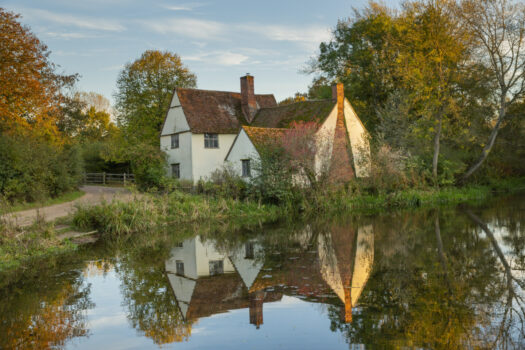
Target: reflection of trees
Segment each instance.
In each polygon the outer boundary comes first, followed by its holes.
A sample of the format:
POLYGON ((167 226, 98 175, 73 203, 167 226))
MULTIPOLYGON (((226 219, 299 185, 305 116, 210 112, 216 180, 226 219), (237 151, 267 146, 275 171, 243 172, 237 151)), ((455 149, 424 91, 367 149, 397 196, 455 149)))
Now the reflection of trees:
POLYGON ((47 283, 40 283, 40 290, 26 291, 10 300, 3 299, 1 307, 3 320, 0 324, 0 348, 11 349, 19 349, 26 348, 43 349, 64 346, 67 340, 74 338, 88 335, 85 319, 85 311, 93 306, 89 300, 90 288, 82 283, 82 279, 77 275, 72 278, 67 278, 60 281, 53 279, 47 283))
MULTIPOLYGON (((503 313, 499 322, 499 326, 495 332, 493 342, 494 345, 501 344, 503 348, 525 346, 525 300, 523 295, 525 288, 525 281, 515 276, 516 271, 512 268, 499 243, 494 234, 483 221, 469 210, 465 212, 483 231, 490 241, 495 253, 499 260, 503 269, 504 281, 502 286, 505 290, 506 296, 502 301, 502 307, 503 313)), ((518 261, 523 261, 523 245, 520 246, 513 245, 513 253, 518 253, 519 258, 518 261)), ((507 240, 507 242, 516 243, 522 243, 521 239, 516 240, 507 240)), ((511 235, 516 237, 516 233, 511 235)))
POLYGON ((360 306, 353 316, 352 324, 341 323, 337 308, 328 308, 333 329, 343 331, 349 342, 389 347, 393 345, 441 349, 476 347, 480 341, 479 334, 490 324, 493 307, 502 293, 497 287, 501 277, 496 266, 496 260, 491 251, 490 242, 480 239, 463 218, 455 215, 447 215, 446 220, 438 220, 430 213, 411 213, 377 219, 374 226, 376 241, 374 268, 359 301, 360 306))
POLYGON ((128 318, 132 326, 159 345, 187 340, 191 334, 191 324, 186 323, 183 319, 163 268, 164 264, 163 255, 158 256, 152 253, 151 258, 138 259, 135 255, 134 259, 122 259, 116 268, 122 281, 121 291, 124 299, 123 304, 128 310, 128 318))

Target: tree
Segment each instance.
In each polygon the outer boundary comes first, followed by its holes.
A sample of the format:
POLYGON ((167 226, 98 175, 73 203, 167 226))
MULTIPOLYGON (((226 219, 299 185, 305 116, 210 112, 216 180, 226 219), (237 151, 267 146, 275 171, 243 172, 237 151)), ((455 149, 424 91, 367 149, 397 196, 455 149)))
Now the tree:
POLYGON ((477 40, 477 55, 480 59, 482 64, 487 67, 493 78, 497 83, 494 95, 494 103, 497 107, 497 116, 489 116, 487 122, 494 123, 487 141, 483 146, 481 155, 466 172, 462 179, 465 180, 478 170, 485 161, 492 150, 502 124, 506 118, 509 106, 523 98, 525 94, 525 4, 510 0, 464 0, 458 12, 464 22, 473 32, 477 40))
POLYGON ((310 89, 310 94, 326 98, 331 98, 331 90, 326 87, 327 83, 336 80, 345 85, 345 93, 370 132, 374 132, 379 121, 375 112, 375 108, 383 103, 394 88, 394 77, 391 71, 394 54, 390 47, 390 38, 395 32, 395 14, 385 6, 371 2, 369 7, 361 11, 355 10, 353 16, 339 21, 333 32, 332 41, 320 43, 319 55, 310 65, 308 72, 318 74, 310 89))
POLYGON ((454 94, 457 89, 457 84, 461 78, 462 68, 471 57, 469 48, 470 34, 462 25, 455 14, 455 2, 447 0, 424 0, 405 3, 403 15, 399 19, 398 27, 401 31, 392 42, 398 53, 395 68, 398 72, 399 82, 409 91, 414 105, 420 104, 420 115, 423 121, 428 120, 430 124, 429 132, 433 134, 433 142, 432 173, 434 182, 437 186, 438 170, 438 163, 444 119, 448 116, 456 114, 454 94))
POLYGON ((56 66, 49 59, 50 50, 26 27, 20 24, 17 20, 20 16, 0 8, 0 131, 13 134, 27 132, 57 143, 61 143, 61 136, 56 124, 60 114, 60 106, 64 99, 62 92, 63 88, 72 86, 77 79, 77 75, 60 75, 55 72, 56 66))
POLYGON ((283 105, 292 104, 292 103, 305 101, 307 97, 307 94, 298 92, 297 91, 293 97, 289 97, 279 102, 279 105, 283 105))
POLYGON ((118 124, 123 128, 126 140, 130 142, 144 142, 155 146, 159 146, 159 135, 162 124, 170 103, 171 96, 176 87, 183 87, 192 88, 196 87, 196 76, 184 65, 177 54, 165 51, 149 50, 142 54, 140 58, 131 63, 126 64, 125 68, 121 71, 117 80, 116 106, 118 124))
POLYGON ((85 92, 81 91, 74 94, 74 99, 80 101, 86 105, 86 109, 93 108, 97 111, 102 111, 111 114, 112 110, 110 102, 106 97, 101 94, 94 92, 85 92))

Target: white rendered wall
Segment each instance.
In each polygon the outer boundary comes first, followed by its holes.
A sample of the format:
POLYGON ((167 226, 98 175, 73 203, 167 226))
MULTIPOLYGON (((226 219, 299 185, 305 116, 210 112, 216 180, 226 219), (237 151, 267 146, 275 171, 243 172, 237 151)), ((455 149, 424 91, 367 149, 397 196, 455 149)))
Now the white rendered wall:
POLYGON ((322 170, 328 170, 324 168, 330 165, 329 163, 331 158, 336 125, 337 121, 337 104, 331 112, 317 132, 316 134, 317 152, 315 158, 315 164, 316 174, 319 176, 322 170))
POLYGON ((171 164, 180 163, 180 179, 185 180, 193 180, 192 167, 192 134, 189 132, 184 132, 179 134, 179 148, 171 149, 171 136, 161 136, 160 141, 161 149, 167 153, 168 157, 167 163, 168 167, 167 172, 169 176, 172 176, 171 171, 171 164))
POLYGON ((236 272, 234 268, 226 254, 221 254, 216 250, 214 245, 208 242, 203 243, 199 237, 195 238, 197 270, 197 274, 199 277, 208 276, 210 275, 209 266, 209 261, 219 260, 223 260, 223 269, 224 273, 231 273, 236 272))
POLYGON ((254 171, 253 166, 255 162, 259 161, 259 155, 256 149, 246 133, 242 128, 237 138, 230 151, 226 160, 226 162, 230 164, 235 172, 238 176, 242 176, 242 159, 251 159, 250 164, 251 168, 252 178, 254 175, 254 171))
POLYGON ((192 165, 192 146, 190 129, 176 93, 173 96, 164 124, 160 139, 160 144, 161 150, 165 151, 168 155, 167 166, 167 172, 169 176, 172 176, 171 169, 171 164, 180 163, 180 179, 185 180, 193 180, 192 165), (171 134, 179 133, 179 148, 171 149, 171 134))
POLYGON ((348 100, 345 97, 344 104, 344 112, 346 125, 352 148, 352 152, 354 160, 354 164, 356 172, 356 177, 365 177, 369 176, 370 170, 370 149, 368 137, 368 133, 361 122, 348 100))
POLYGON ((173 96, 164 124, 161 135, 167 135, 171 134, 191 130, 188 124, 176 92, 173 96))
POLYGON ((166 262, 166 271, 170 273, 176 273, 176 261, 178 260, 184 262, 184 275, 192 279, 198 279, 197 267, 196 246, 196 238, 192 238, 184 241, 181 247, 174 247, 171 251, 170 258, 166 262))
POLYGON ((192 167, 193 181, 195 182, 202 178, 205 179, 209 177, 213 171, 221 168, 224 164, 224 160, 236 136, 235 134, 218 134, 219 148, 204 148, 204 134, 192 134, 191 145, 192 159, 193 169, 192 167))

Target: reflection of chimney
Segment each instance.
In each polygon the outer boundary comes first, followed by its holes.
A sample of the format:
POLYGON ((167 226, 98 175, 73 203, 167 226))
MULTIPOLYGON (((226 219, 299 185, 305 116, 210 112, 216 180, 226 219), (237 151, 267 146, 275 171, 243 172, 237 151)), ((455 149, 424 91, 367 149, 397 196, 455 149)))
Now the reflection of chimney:
POLYGON ((241 103, 242 111, 248 123, 252 122, 258 109, 254 91, 254 77, 248 74, 240 78, 241 88, 241 103))
POLYGON ((342 311, 342 319, 343 319, 345 323, 351 323, 352 321, 352 309, 351 292, 351 288, 350 283, 346 284, 345 283, 344 290, 345 299, 344 304, 344 309, 340 311, 342 311))
POLYGON ((341 83, 337 83, 332 85, 332 99, 336 101, 337 101, 338 105, 343 105, 344 97, 344 85, 341 83))
POLYGON ((257 291, 250 294, 250 305, 249 312, 250 324, 254 324, 258 330, 263 323, 263 305, 265 293, 264 291, 257 291))

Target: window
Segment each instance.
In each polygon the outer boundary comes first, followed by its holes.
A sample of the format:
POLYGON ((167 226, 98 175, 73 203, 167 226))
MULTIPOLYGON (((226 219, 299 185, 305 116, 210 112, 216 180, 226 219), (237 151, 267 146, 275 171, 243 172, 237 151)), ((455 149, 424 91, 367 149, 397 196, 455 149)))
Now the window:
POLYGON ((179 148, 179 134, 173 134, 175 135, 171 135, 171 149, 174 149, 179 148))
POLYGON ((179 275, 184 276, 184 265, 183 261, 179 260, 177 260, 176 263, 176 274, 179 275))
POLYGON ((246 160, 242 160, 242 177, 251 177, 251 173, 250 160, 248 159, 244 159, 246 160))
POLYGON ((177 164, 171 164, 172 176, 174 178, 180 179, 180 163, 175 163, 177 164))
POLYGON ((219 148, 218 135, 219 134, 204 134, 204 142, 205 148, 219 148))
POLYGON ((224 272, 223 261, 221 260, 216 260, 214 261, 209 261, 209 272, 211 276, 216 275, 223 274, 224 272))
POLYGON ((245 245, 245 259, 254 259, 254 243, 252 242, 247 242, 245 245))

